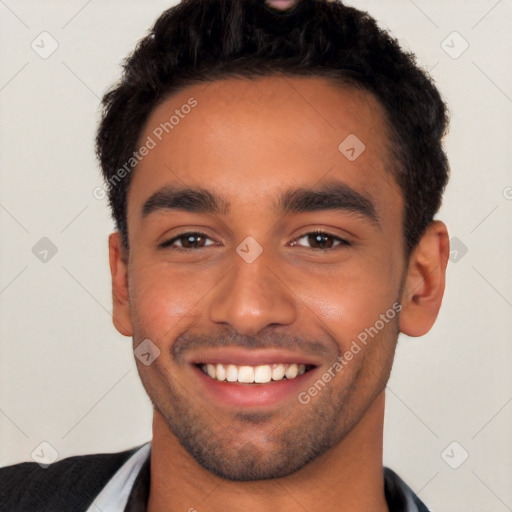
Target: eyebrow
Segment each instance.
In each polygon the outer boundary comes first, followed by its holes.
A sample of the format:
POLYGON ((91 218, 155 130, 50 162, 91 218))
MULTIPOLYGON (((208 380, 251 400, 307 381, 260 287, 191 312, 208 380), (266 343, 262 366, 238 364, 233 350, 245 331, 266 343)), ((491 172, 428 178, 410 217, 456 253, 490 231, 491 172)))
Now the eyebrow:
MULTIPOLYGON (((357 214, 365 218, 374 224, 380 226, 376 208, 371 198, 362 194, 346 184, 339 182, 329 182, 315 189, 302 188, 290 189, 286 191, 279 197, 274 209, 277 213, 286 214, 320 211, 324 210, 349 212, 357 214)), ((143 218, 154 212, 170 210, 182 210, 193 213, 203 213, 227 215, 230 210, 230 205, 226 198, 216 195, 205 189, 201 188, 180 187, 171 185, 160 189, 146 200, 142 208, 142 214, 143 218)))
POLYGON ((166 186, 158 191, 147 199, 142 208, 142 218, 146 217, 151 213, 158 211, 179 209, 194 213, 204 213, 227 214, 229 210, 228 202, 222 198, 216 196, 207 190, 200 188, 177 187, 173 186, 166 186))
POLYGON ((375 204, 371 198, 362 194, 346 184, 339 182, 328 182, 319 188, 315 189, 300 188, 286 191, 280 199, 278 209, 284 213, 294 213, 309 212, 325 210, 349 212, 357 214, 365 218, 380 228, 379 218, 375 204))

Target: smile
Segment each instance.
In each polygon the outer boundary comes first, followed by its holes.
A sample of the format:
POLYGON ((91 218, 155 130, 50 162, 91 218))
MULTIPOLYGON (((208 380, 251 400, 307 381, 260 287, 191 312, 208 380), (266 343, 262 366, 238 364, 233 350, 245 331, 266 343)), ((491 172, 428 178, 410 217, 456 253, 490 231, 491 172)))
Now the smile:
POLYGON ((246 365, 236 365, 231 363, 221 364, 197 364, 203 373, 218 381, 236 382, 249 384, 256 383, 264 384, 274 381, 289 380, 294 379, 314 367, 309 365, 294 363, 285 364, 281 363, 266 364, 254 366, 246 365))

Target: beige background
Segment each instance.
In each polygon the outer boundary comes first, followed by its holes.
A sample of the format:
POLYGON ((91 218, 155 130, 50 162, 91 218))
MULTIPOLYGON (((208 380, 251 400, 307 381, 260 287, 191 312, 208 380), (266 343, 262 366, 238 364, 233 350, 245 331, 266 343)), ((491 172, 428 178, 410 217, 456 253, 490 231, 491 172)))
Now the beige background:
MULTIPOLYGON (((0 181, 0 466, 29 459, 42 442, 50 443, 61 458, 75 454, 120 451, 151 439, 151 407, 137 376, 129 339, 117 334, 112 325, 107 236, 112 228, 106 201, 94 198, 93 190, 102 184, 92 148, 101 95, 119 75, 119 63, 162 10, 173 4, 164 1, 100 0, 46 1, 0 0, 0 181), (59 251, 44 264, 31 250, 45 236, 59 251), (59 45, 45 60, 31 47, 32 41, 40 53, 59 45)), ((385 463, 397 471, 434 511, 500 512, 512 509, 512 344, 512 280, 510 271, 512 196, 512 73, 510 67, 512 51, 512 4, 511 0, 437 1, 416 0, 354 1, 346 3, 370 12, 430 69, 452 112, 451 131, 446 142, 453 172, 439 218, 445 220, 460 249, 448 268, 447 292, 438 323, 427 336, 417 339, 401 338, 388 393, 385 433, 385 463), (460 462, 467 450, 469 458, 455 470, 460 462), (466 44, 470 47, 455 59, 466 44)))

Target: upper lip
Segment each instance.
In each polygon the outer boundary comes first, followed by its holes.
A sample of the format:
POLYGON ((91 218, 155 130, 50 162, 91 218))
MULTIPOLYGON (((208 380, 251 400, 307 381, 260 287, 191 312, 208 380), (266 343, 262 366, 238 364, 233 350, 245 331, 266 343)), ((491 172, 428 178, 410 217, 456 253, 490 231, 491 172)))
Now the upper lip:
POLYGON ((259 349, 253 350, 230 348, 218 348, 220 349, 205 350, 190 357, 189 362, 192 364, 233 364, 239 366, 247 365, 248 366, 254 366, 277 363, 293 363, 317 366, 321 363, 313 357, 293 352, 273 349, 259 349))

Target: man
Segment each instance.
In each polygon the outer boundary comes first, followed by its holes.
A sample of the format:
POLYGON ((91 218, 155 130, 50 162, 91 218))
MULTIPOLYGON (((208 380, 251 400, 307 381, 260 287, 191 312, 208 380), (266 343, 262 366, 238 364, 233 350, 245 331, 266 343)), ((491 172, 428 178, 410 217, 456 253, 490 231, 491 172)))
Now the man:
POLYGON ((109 239, 115 328, 132 339, 139 375, 154 407, 152 442, 121 453, 70 457, 43 469, 33 462, 0 469, 2 510, 201 511, 424 511, 428 509, 397 474, 381 465, 385 391, 399 332, 415 337, 427 333, 435 321, 443 296, 449 248, 446 226, 435 218, 448 177, 448 164, 441 142, 447 127, 446 107, 431 80, 368 15, 335 1, 186 0, 163 14, 126 62, 122 80, 106 95, 96 143, 116 226, 109 239))

